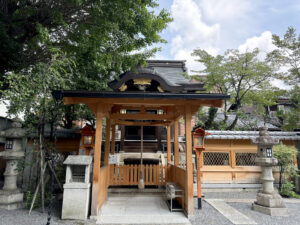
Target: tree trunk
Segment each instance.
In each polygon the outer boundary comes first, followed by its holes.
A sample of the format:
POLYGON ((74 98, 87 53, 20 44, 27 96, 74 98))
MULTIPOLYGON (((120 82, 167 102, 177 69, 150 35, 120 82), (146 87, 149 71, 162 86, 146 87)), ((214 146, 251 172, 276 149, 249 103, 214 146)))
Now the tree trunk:
POLYGON ((282 184, 282 180, 283 168, 284 167, 280 166, 280 172, 279 176, 280 174, 279 181, 279 193, 281 190, 282 184))
POLYGON ((224 116, 224 123, 225 125, 228 119, 227 110, 227 100, 225 100, 224 103, 224 114, 223 112, 224 116))
POLYGON ((228 130, 233 130, 235 127, 237 123, 239 117, 237 116, 239 115, 236 115, 234 121, 230 124, 232 125, 230 125, 225 129, 228 130))
POLYGON ((210 107, 209 109, 209 113, 208 118, 205 123, 204 129, 213 129, 212 126, 213 123, 217 113, 218 109, 213 107, 210 107))

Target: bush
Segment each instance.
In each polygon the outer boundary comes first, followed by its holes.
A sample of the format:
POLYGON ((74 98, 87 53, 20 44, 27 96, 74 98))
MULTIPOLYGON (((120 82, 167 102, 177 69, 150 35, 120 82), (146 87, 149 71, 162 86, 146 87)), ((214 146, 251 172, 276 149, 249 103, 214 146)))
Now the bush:
POLYGON ((297 175, 297 171, 296 173, 297 168, 296 167, 293 163, 294 157, 297 153, 297 149, 294 147, 289 146, 285 145, 281 142, 280 144, 274 147, 274 156, 278 161, 278 165, 280 169, 279 188, 280 191, 282 187, 282 184, 289 183, 287 182, 292 180, 291 179, 297 175))
POLYGON ((299 195, 294 192, 294 188, 295 188, 293 183, 291 182, 285 182, 282 186, 280 191, 280 195, 284 197, 287 197, 300 198, 300 195, 299 195))

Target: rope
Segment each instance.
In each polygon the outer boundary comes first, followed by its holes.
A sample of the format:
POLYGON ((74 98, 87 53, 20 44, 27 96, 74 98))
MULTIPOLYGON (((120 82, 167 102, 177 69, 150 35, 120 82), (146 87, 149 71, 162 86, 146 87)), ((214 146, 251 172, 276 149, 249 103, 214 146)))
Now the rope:
MULTIPOLYGON (((60 110, 61 100, 55 100, 55 107, 56 115, 55 120, 53 133, 54 141, 52 154, 49 159, 50 161, 51 159, 51 165, 54 171, 55 167, 55 162, 57 151, 56 153, 57 139, 57 129, 59 122, 58 122, 60 110)), ((49 205, 48 210, 48 214, 47 221, 46 225, 50 225, 52 214, 53 205, 54 193, 53 195, 54 189, 54 175, 55 174, 51 173, 51 184, 50 188, 51 196, 49 205)))

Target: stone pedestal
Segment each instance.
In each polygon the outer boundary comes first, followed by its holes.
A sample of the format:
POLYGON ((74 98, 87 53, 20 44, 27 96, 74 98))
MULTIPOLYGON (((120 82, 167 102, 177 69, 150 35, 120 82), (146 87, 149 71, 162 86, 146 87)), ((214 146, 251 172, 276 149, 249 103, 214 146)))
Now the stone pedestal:
POLYGON ((19 190, 10 191, 0 190, 0 208, 2 208, 8 210, 12 210, 20 208, 23 208, 24 206, 23 200, 24 194, 19 190))
POLYGON ((279 141, 274 139, 270 137, 265 127, 261 127, 259 133, 259 137, 251 141, 258 145, 258 156, 255 161, 257 165, 260 165, 262 169, 262 174, 261 178, 262 184, 262 189, 257 195, 256 200, 253 204, 253 210, 272 216, 288 216, 287 208, 286 208, 282 198, 274 189, 274 180, 272 170, 273 166, 277 165, 277 159, 273 157, 272 146, 279 143, 279 141))
POLYGON ((69 156, 64 163, 67 165, 66 172, 66 182, 64 185, 63 203, 62 212, 62 219, 73 219, 86 220, 88 215, 89 208, 90 192, 90 172, 92 160, 92 156, 76 155, 78 156, 69 156))
POLYGON ((277 193, 273 192, 272 194, 268 194, 260 192, 257 195, 256 201, 253 204, 253 210, 272 216, 288 216, 288 212, 286 207, 281 196, 277 193))

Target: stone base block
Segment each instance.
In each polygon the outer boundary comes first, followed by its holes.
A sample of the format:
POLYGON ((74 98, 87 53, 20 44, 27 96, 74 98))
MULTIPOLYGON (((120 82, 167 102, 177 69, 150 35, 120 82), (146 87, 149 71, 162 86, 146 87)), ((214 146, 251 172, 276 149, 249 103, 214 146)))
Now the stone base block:
POLYGON ((22 193, 9 193, 9 192, 5 194, 4 194, 0 192, 0 204, 9 204, 14 203, 23 202, 23 198, 24 194, 22 193))
POLYGON ((276 208, 285 208, 285 205, 281 196, 277 193, 267 194, 260 192, 257 194, 256 203, 259 205, 267 207, 276 208))
POLYGON ((283 207, 284 208, 274 208, 262 206, 255 203, 253 203, 252 206, 253 210, 258 212, 272 216, 288 216, 288 213, 287 208, 283 207))
POLYGON ((76 183, 78 184, 72 184, 64 185, 63 205, 62 210, 62 219, 71 219, 86 220, 88 215, 89 204, 90 192, 90 184, 82 184, 76 183))
POLYGON ((22 202, 18 202, 20 203, 5 204, 0 204, 0 207, 1 209, 12 210, 23 208, 25 207, 25 204, 22 202))
POLYGON ((9 191, 5 190, 0 190, 0 208, 11 210, 20 208, 24 208, 23 200, 24 194, 25 193, 20 192, 20 190, 9 191))

